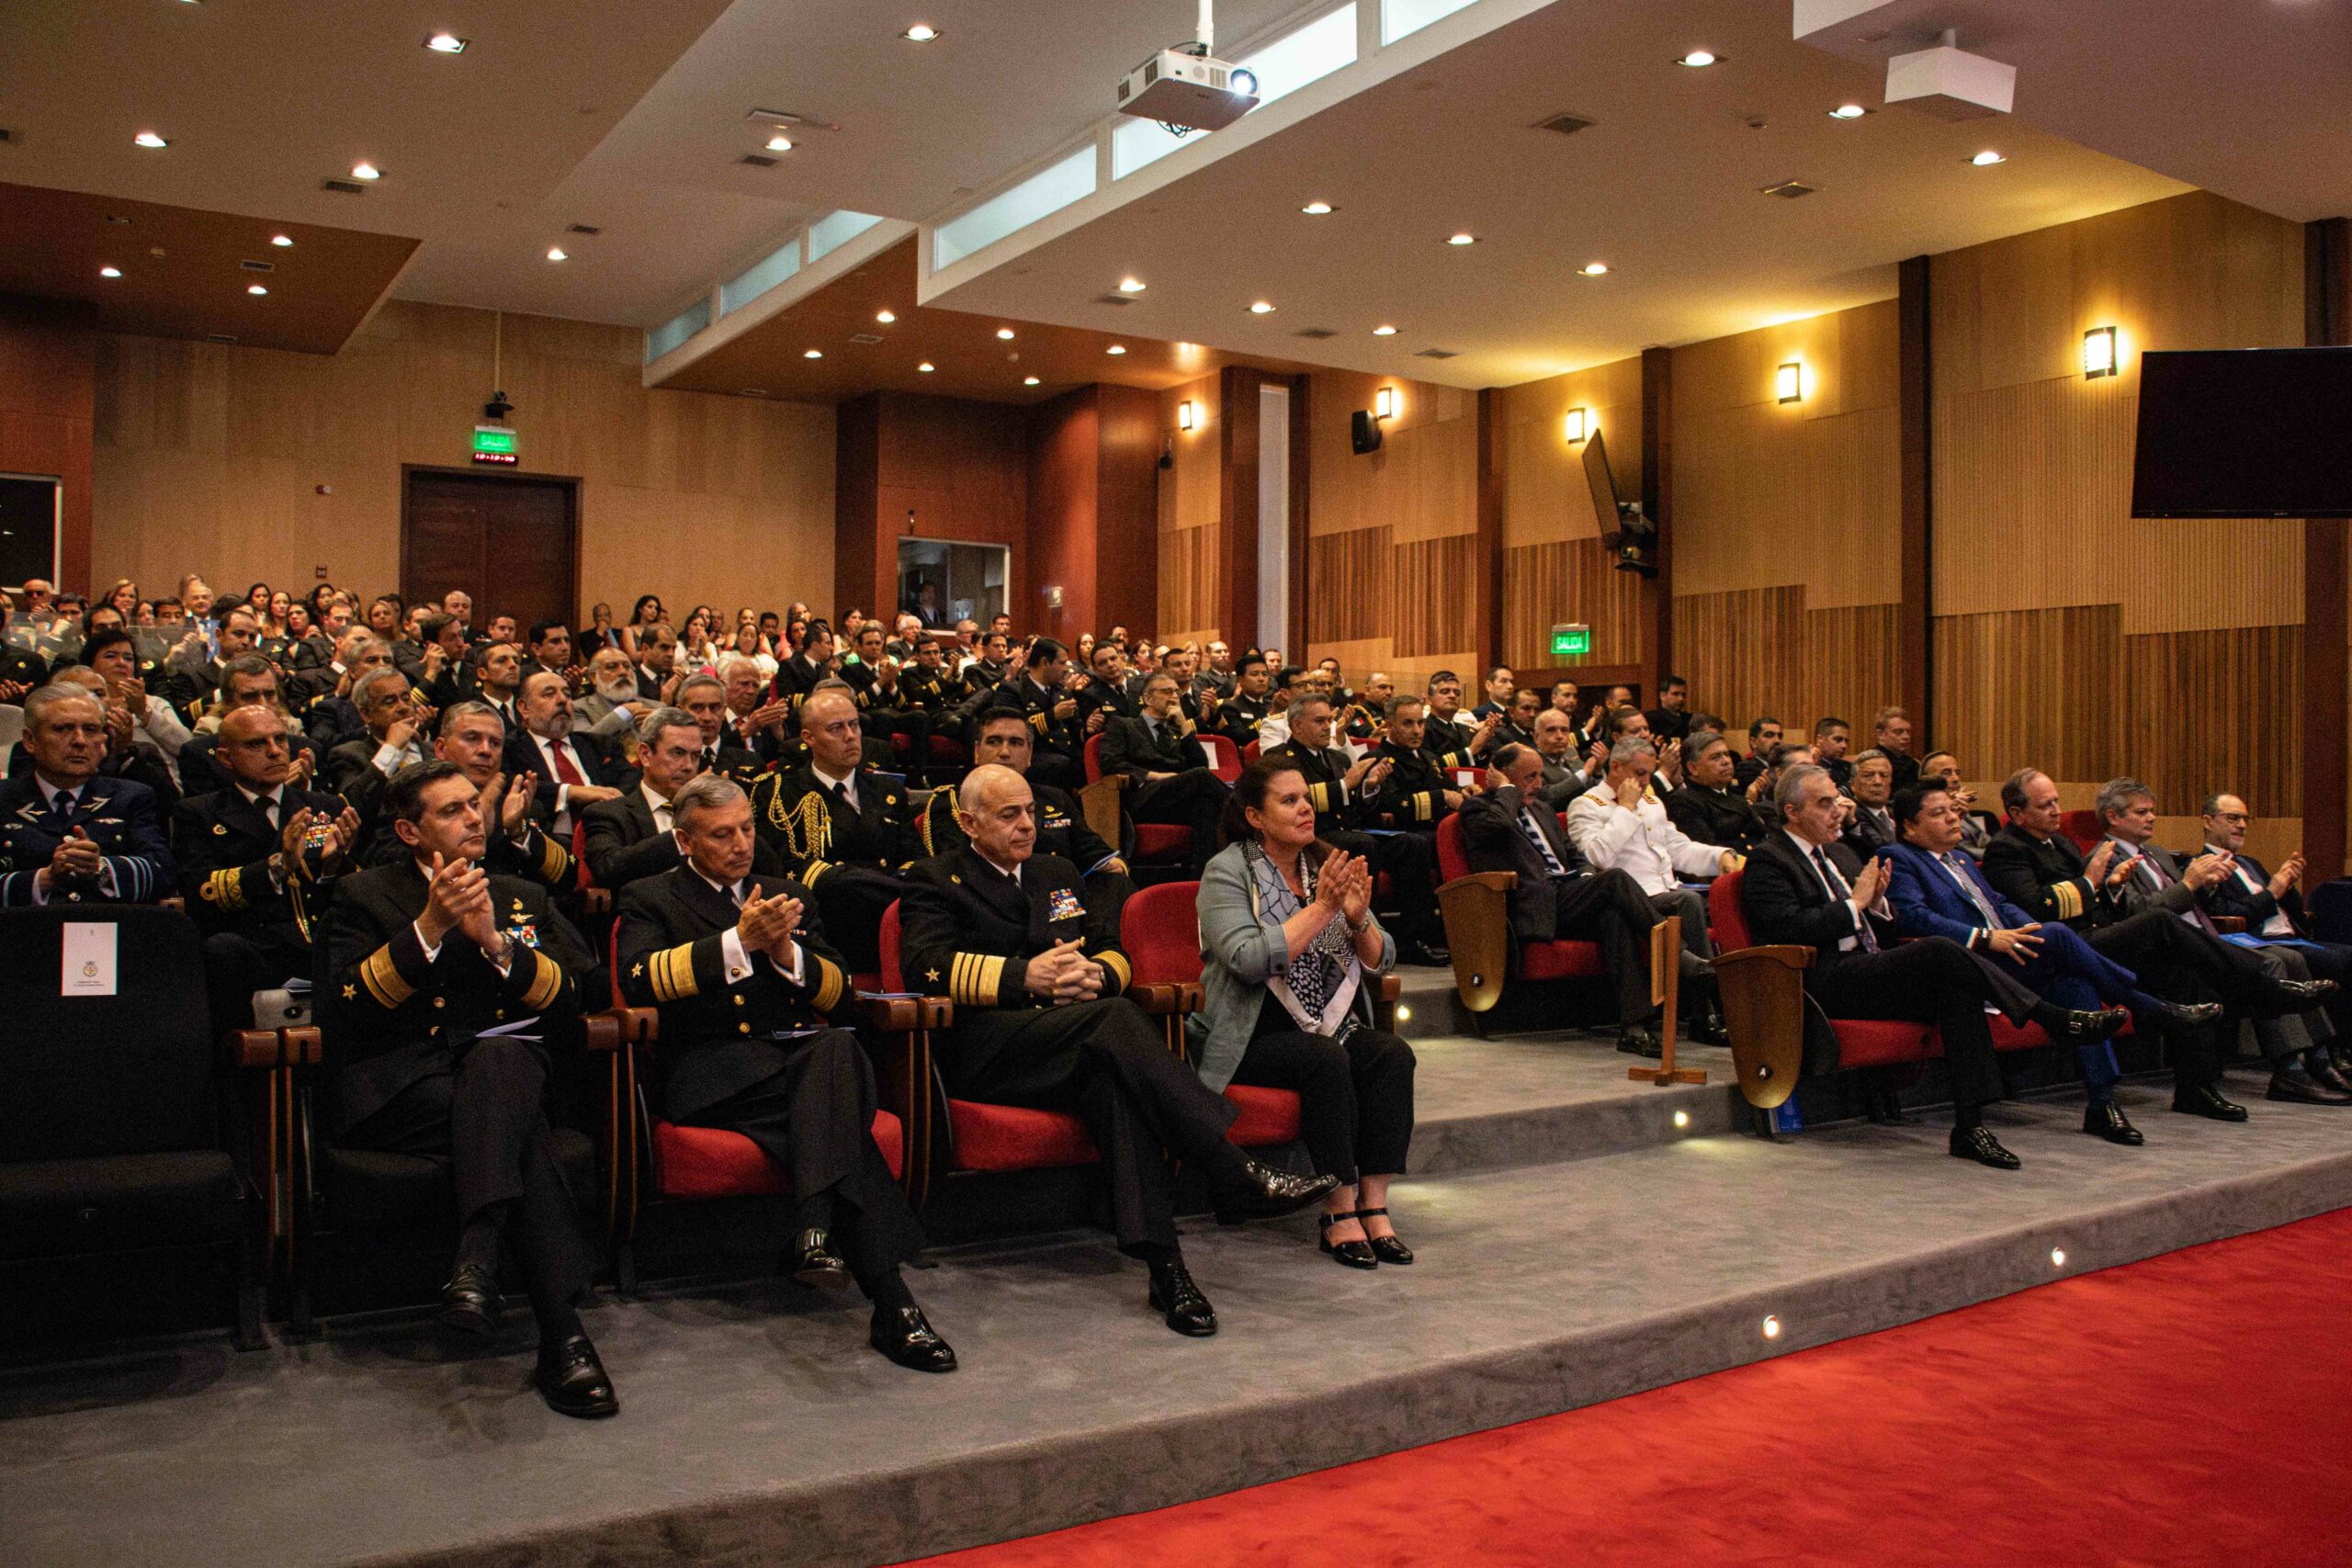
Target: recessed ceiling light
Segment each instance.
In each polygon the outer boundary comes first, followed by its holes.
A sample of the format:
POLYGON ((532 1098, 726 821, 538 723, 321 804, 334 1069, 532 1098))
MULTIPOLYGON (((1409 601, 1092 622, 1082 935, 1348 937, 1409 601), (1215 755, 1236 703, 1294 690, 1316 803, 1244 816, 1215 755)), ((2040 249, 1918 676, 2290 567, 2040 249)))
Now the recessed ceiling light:
POLYGON ((351 171, 351 176, 355 179, 365 181, 374 181, 381 178, 381 171, 371 164, 363 161, 354 165, 351 171))
POLYGON ((1016 335, 1014 330, 1008 327, 1001 327, 997 330, 995 334, 998 339, 1008 341, 1012 340, 1016 335))
POLYGON ((1114 356, 1125 355, 1127 351, 1124 345, 1113 344, 1106 348, 1106 354, 1114 356))
POLYGON ((1261 300, 1252 302, 1248 308, 1249 312, 1254 315, 1261 315, 1274 312, 1276 307, 1269 301, 1261 300))
POLYGON ((289 248, 295 243, 290 237, 284 234, 273 235, 271 242, 272 245, 280 248, 289 248))
POLYGON ((1122 278, 1118 286, 1119 292, 1126 294, 1141 293, 1148 287, 1144 282, 1132 276, 1122 278))
POLYGON ((1330 203, 1319 200, 1307 202, 1300 210, 1307 215, 1329 215, 1336 209, 1330 203))
POLYGON ((134 141, 138 146, 150 149, 163 149, 169 145, 168 141, 161 135, 151 130, 142 130, 135 134, 134 141))
POLYGON ((933 373, 936 367, 930 362, 926 361, 919 364, 917 367, 920 373, 933 373))
POLYGON ((1870 112, 1863 105, 1848 103, 1839 106, 1827 112, 1830 118, 1840 120, 1851 120, 1862 118, 1870 112))
POLYGON ((787 136, 779 133, 770 137, 764 145, 768 151, 778 152, 790 152, 795 145, 787 136))
POLYGON ((903 39, 919 43, 933 41, 942 36, 940 30, 927 24, 916 22, 899 35, 903 39))
POLYGON ((875 319, 879 324, 891 324, 897 320, 895 313, 887 309, 877 311, 875 319))
POLYGON ((547 259, 551 262, 561 262, 568 259, 567 254, 560 247, 551 247, 547 254, 547 259))
POLYGON ((100 272, 101 277, 110 279, 121 277, 123 275, 119 268, 110 265, 101 267, 100 272))
POLYGON ((1973 166, 1982 167, 1996 165, 2007 162, 2006 156, 1995 151, 1987 150, 1977 152, 1968 160, 1973 166))
POLYGON ((444 30, 434 34, 425 40, 424 47, 432 51, 451 55, 462 54, 469 46, 469 40, 444 30))
POLYGON ((1040 384, 1039 377, 1032 376, 1024 377, 1023 385, 1028 386, 1035 386, 1040 384))
POLYGON ((257 283, 247 286, 247 291, 249 295, 257 296, 266 295, 269 291, 266 286, 257 283))
POLYGON ((1605 262, 1595 260, 1587 264, 1578 269, 1581 276, 1595 277, 1608 274, 1611 269, 1605 262))
POLYGON ((1449 237, 1447 243, 1457 247, 1472 245, 1476 243, 1476 236, 1465 231, 1455 233, 1449 237))
POLYGON ((1704 68, 1719 62, 1721 58, 1711 51, 1703 50, 1694 50, 1677 59, 1676 63, 1690 68, 1704 68))
POLYGON ((1392 336, 1396 334, 1397 330, 1395 326, 1388 324, 1382 324, 1373 329, 1373 335, 1381 336, 1392 336))
POLYGON ((812 360, 821 359, 823 355, 821 350, 811 348, 804 351, 804 357, 812 360))

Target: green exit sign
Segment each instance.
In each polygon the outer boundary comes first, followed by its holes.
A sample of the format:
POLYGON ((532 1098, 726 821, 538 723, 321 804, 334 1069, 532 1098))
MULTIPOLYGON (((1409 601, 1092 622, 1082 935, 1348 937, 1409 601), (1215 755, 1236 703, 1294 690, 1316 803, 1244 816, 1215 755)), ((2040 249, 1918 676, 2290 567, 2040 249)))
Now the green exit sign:
POLYGON ((1553 626, 1550 635, 1550 650, 1556 660, 1589 655, 1591 645, 1591 629, 1589 624, 1564 624, 1553 626))
POLYGON ((478 424, 473 428, 472 455, 474 462, 492 464, 513 464, 518 461, 518 439, 516 432, 507 427, 478 424))

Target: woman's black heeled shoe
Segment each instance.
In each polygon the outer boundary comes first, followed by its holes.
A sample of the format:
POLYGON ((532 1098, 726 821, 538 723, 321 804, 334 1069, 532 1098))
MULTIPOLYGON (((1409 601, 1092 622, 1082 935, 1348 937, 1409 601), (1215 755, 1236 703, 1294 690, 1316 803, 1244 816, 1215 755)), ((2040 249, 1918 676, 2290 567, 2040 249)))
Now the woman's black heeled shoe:
MULTIPOLYGON (((1372 1238, 1366 1243, 1371 1252, 1379 1262, 1400 1266, 1413 1264, 1416 1255, 1400 1239, 1393 1235, 1372 1238)), ((1385 1217, 1389 1213, 1385 1206, 1358 1211, 1357 1218, 1363 1219, 1376 1216, 1385 1217)))
POLYGON ((1359 1218, 1353 1211, 1336 1213, 1327 1213, 1319 1216, 1320 1249, 1344 1266, 1366 1269, 1376 1269, 1379 1261, 1372 1246, 1363 1239, 1333 1243, 1328 1233, 1334 1222, 1359 1218))

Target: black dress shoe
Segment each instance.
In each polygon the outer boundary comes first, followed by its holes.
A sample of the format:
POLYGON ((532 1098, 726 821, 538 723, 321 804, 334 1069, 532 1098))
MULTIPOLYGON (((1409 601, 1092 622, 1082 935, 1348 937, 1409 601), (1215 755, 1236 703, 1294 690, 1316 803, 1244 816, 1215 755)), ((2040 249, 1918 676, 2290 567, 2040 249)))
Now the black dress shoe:
POLYGON ((2308 981, 2284 980, 2273 982, 2272 994, 2290 1002, 2285 1010, 2293 1011, 2305 1010, 2338 988, 2334 980, 2316 979, 2308 981))
POLYGON ((2127 1147, 2144 1145, 2144 1136, 2130 1123, 2119 1106, 2111 1100, 2090 1103, 2086 1108, 2082 1132, 2127 1147))
POLYGON ((1397 960, 1400 964, 1426 967, 1445 967, 1451 963, 1449 951, 1441 946, 1410 941, 1398 943, 1397 960))
POLYGON ((957 1358, 950 1346, 931 1327, 919 1306, 911 1304, 895 1307, 876 1306, 872 1314, 868 1340, 875 1349, 898 1365, 919 1371, 936 1373, 952 1372, 957 1369, 957 1358))
POLYGON ((532 1380, 550 1409, 559 1414, 580 1418, 599 1418, 617 1414, 616 1393, 589 1338, 576 1334, 553 1344, 542 1343, 532 1380))
POLYGON ((2222 1122, 2241 1122, 2248 1121, 2249 1114, 2245 1107, 2229 1100, 2212 1085, 2177 1087, 2171 1109, 2177 1112, 2197 1115, 2222 1122))
POLYGON ((1653 1059, 1662 1058, 1662 1048, 1658 1041, 1647 1028, 1636 1026, 1622 1030, 1616 1047, 1618 1051, 1653 1059))
POLYGON ((2130 1013, 2123 1009, 2102 1008, 2094 1010, 2068 1010, 2064 1012, 2062 1038, 2080 1043, 2102 1041, 2113 1038, 2130 1022, 2130 1013))
MULTIPOLYGON (((1392 1234, 1388 1235, 1370 1238, 1369 1244, 1378 1262, 1396 1266, 1411 1265, 1415 1260, 1415 1254, 1397 1237, 1392 1234)), ((1384 1206, 1358 1211, 1358 1218, 1385 1217, 1388 1212, 1384 1206)))
POLYGON ((1727 1022, 1716 1009, 1708 1007, 1702 1009, 1690 1020, 1688 1029, 1693 1043, 1719 1046, 1729 1044, 1727 1022))
POLYGON ((494 1335, 503 1303, 491 1271, 474 1263, 460 1263, 442 1289, 441 1323, 447 1327, 485 1338, 494 1335))
POLYGON ((1151 1308, 1161 1313, 1168 1326, 1178 1333, 1193 1337, 1215 1336, 1218 1326, 1213 1307, 1193 1280, 1181 1256, 1167 1263, 1151 1266, 1148 1301, 1151 1308))
POLYGON ((2352 1093, 2332 1088, 2299 1065, 2273 1074, 2265 1098, 2275 1101, 2333 1106, 2352 1105, 2352 1093))
POLYGON ((2352 1082, 2322 1052, 2320 1064, 2315 1066, 2307 1057, 2304 1068, 2315 1081, 2327 1088, 2352 1096, 2352 1082))
POLYGON ((1244 1153, 1241 1158, 1245 1175, 1244 1184, 1222 1195, 1216 1203, 1216 1214, 1220 1223, 1228 1224, 1288 1214, 1321 1200, 1339 1184, 1335 1175, 1302 1176, 1271 1167, 1244 1153))
POLYGON ((2184 1003, 2157 999, 2150 1013, 2151 1021, 2159 1025, 2166 1024, 2186 1027, 2202 1026, 2218 1021, 2225 1010, 2222 1004, 2215 1002, 2184 1003))
POLYGON ((1333 1242, 1328 1234, 1334 1223, 1359 1218, 1355 1211, 1323 1214, 1318 1218, 1319 1249, 1343 1266, 1363 1269, 1373 1269, 1378 1267, 1379 1260, 1368 1240, 1360 1239, 1333 1242))
POLYGON ((2021 1168, 2021 1161, 2001 1145, 1989 1130, 1981 1126, 1966 1129, 1955 1128, 1951 1134, 1950 1151, 1954 1156, 1969 1159, 1997 1169, 2015 1170, 2021 1168))
POLYGON ((845 1290, 853 1283, 846 1263, 832 1250, 828 1231, 813 1227, 801 1232, 787 1253, 786 1270, 798 1283, 819 1289, 845 1290))

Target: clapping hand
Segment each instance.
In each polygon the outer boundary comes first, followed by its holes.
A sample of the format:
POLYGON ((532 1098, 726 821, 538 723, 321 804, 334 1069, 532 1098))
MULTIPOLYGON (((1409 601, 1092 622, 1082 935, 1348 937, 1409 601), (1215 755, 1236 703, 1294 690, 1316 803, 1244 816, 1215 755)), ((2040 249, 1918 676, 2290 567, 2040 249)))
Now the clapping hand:
POLYGON ((2190 862, 2180 878, 2191 890, 2200 890, 2218 882, 2227 875, 2234 862, 2234 857, 2225 852, 2217 852, 2199 856, 2190 862))
POLYGON ((67 838, 61 841, 49 864, 41 869, 39 879, 45 891, 54 891, 59 878, 96 881, 103 870, 103 859, 97 847, 81 826, 76 825, 67 838))
POLYGON ((287 781, 288 785, 299 788, 308 787, 314 771, 313 753, 307 748, 298 746, 294 750, 287 781))
POLYGON ((2298 850, 2290 854, 2270 879, 2269 890, 2274 899, 2283 897, 2287 891, 2300 885, 2306 864, 2301 852, 2298 850))
POLYGON ((2084 874, 2086 880, 2096 885, 2112 882, 2108 874, 2115 855, 2116 840, 2104 839, 2097 847, 2086 863, 2084 874))
POLYGON ((1888 862, 1883 858, 1871 857, 1850 885, 1857 906, 1865 910, 1872 909, 1883 892, 1888 879, 1888 862))

